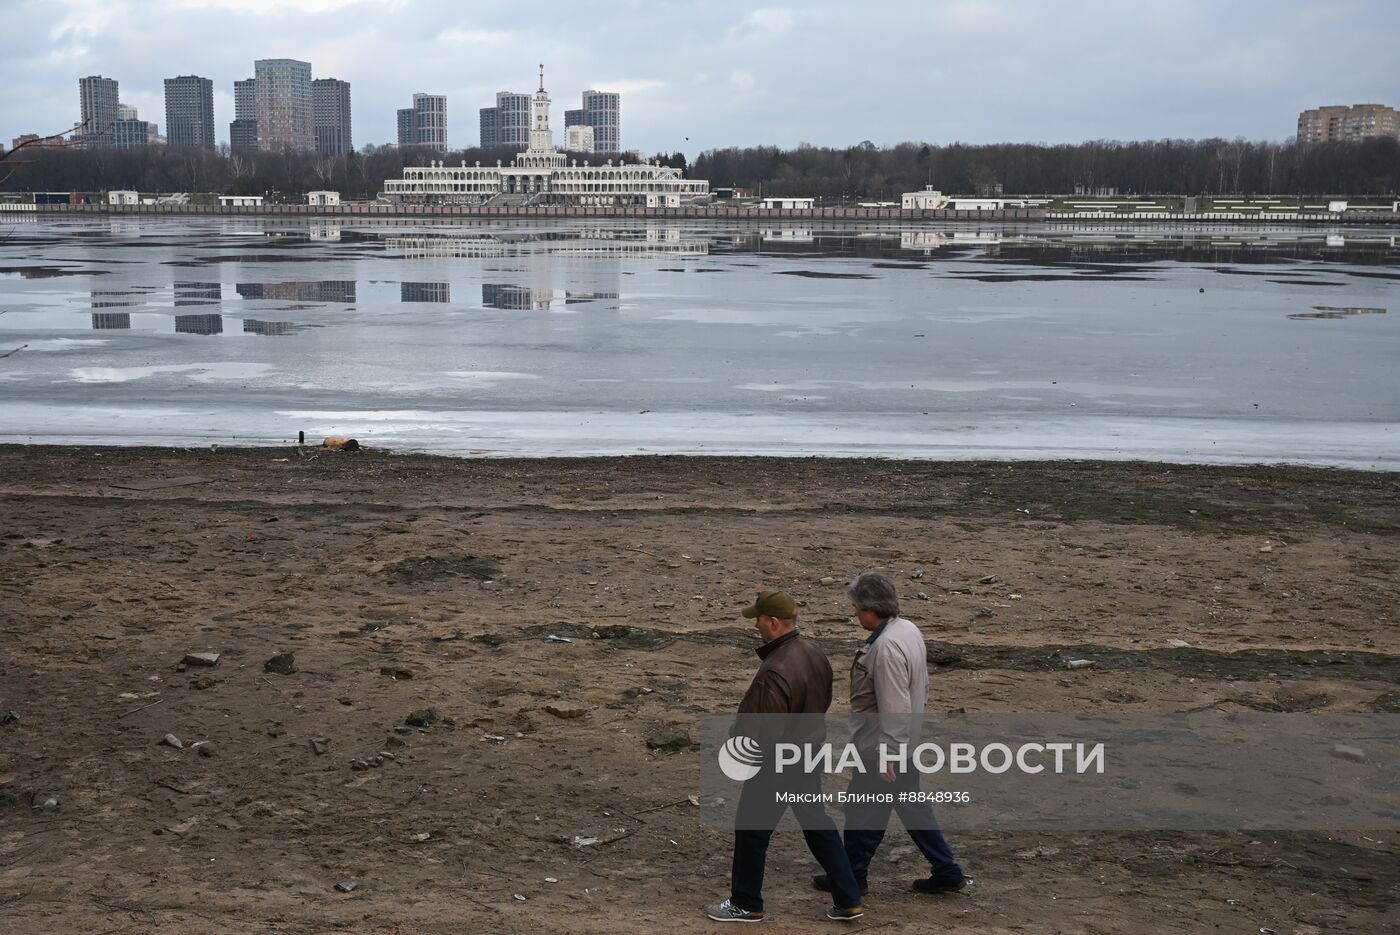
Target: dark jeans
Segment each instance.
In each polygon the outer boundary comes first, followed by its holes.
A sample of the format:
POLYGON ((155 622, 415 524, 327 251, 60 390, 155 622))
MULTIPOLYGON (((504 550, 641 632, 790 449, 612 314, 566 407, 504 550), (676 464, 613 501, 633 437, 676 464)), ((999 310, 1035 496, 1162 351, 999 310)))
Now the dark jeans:
POLYGON ((931 876, 941 882, 955 882, 962 879, 964 875, 939 827, 931 805, 926 802, 898 802, 900 792, 917 792, 920 787, 920 774, 914 769, 897 773, 896 781, 889 783, 884 781, 873 768, 868 773, 855 773, 848 787, 848 795, 891 793, 896 800, 891 804, 848 802, 846 808, 845 848, 854 875, 858 881, 866 881, 870 863, 884 837, 891 810, 896 811, 914 843, 931 866, 931 876))
POLYGON ((838 908, 860 906, 860 895, 841 837, 834 822, 819 802, 790 804, 777 801, 778 791, 808 794, 821 793, 820 774, 793 773, 775 777, 766 770, 745 784, 739 800, 734 843, 730 900, 735 906, 750 911, 763 911, 762 889, 766 854, 773 831, 789 806, 802 829, 809 849, 833 883, 833 901, 838 908))

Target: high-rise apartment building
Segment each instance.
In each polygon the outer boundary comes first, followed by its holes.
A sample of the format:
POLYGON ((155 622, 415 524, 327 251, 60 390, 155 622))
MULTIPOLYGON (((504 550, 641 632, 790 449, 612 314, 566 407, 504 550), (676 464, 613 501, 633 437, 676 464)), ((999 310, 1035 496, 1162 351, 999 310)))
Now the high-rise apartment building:
POLYGON ((481 148, 509 147, 523 150, 529 145, 531 94, 503 91, 496 93, 496 107, 481 109, 481 148))
POLYGON ((79 78, 81 128, 78 135, 82 146, 100 146, 109 145, 107 134, 120 117, 119 87, 117 81, 97 75, 79 78))
POLYGON ((210 149, 215 147, 212 79, 189 75, 164 79, 164 98, 167 142, 173 146, 189 146, 210 149))
POLYGON ((447 99, 445 95, 437 95, 419 92, 413 95, 413 104, 419 145, 429 146, 443 152, 447 151, 447 99))
POLYGON ((158 124, 141 120, 136 107, 119 103, 119 119, 111 124, 102 145, 118 149, 141 148, 152 144, 166 142, 159 135, 158 124))
POLYGON ((495 148, 498 144, 498 110, 494 107, 479 109, 479 146, 484 149, 495 148))
POLYGON ((257 141, 259 150, 275 151, 287 148, 302 151, 312 151, 315 147, 311 63, 288 59, 255 60, 257 141))
MULTIPOLYGON (((620 123, 620 93, 589 90, 582 92, 582 123, 594 128, 594 151, 602 153, 621 152, 620 123)), ((566 112, 566 128, 568 124, 568 116, 566 112)))
POLYGON ((351 117, 351 91, 349 82, 331 78, 323 78, 312 81, 314 145, 317 153, 332 155, 353 152, 351 117))
POLYGON ((397 110, 398 144, 402 146, 426 146, 445 152, 447 148, 446 135, 446 96, 423 93, 414 93, 413 107, 397 110))
POLYGON ((1354 141, 1378 137, 1400 137, 1400 113, 1393 108, 1377 104, 1358 104, 1353 106, 1337 105, 1325 106, 1300 113, 1297 126, 1297 141, 1304 143, 1315 143, 1333 141, 1354 141))
POLYGON ((253 152, 257 150, 257 120, 256 79, 251 78, 234 81, 235 120, 230 123, 230 150, 235 153, 246 152, 253 152))

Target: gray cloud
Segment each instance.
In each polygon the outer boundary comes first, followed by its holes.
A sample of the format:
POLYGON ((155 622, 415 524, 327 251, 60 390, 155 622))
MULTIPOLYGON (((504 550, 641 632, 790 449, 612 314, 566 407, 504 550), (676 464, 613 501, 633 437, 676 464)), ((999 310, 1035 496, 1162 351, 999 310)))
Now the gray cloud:
POLYGON ((809 0, 755 7, 742 2, 538 2, 529 7, 422 0, 23 0, 6 4, 11 43, 0 66, 0 86, 5 88, 0 135, 55 131, 77 120, 77 78, 97 72, 120 80, 124 101, 138 106, 144 118, 164 124, 161 79, 186 72, 213 78, 221 137, 232 117, 231 82, 250 75, 255 57, 293 57, 311 61, 316 75, 352 81, 356 145, 392 141, 395 113, 416 90, 448 94, 450 144, 475 145, 478 111, 498 89, 533 90, 537 61, 545 62, 556 126, 584 88, 623 91, 624 145, 647 152, 763 143, 843 145, 860 141, 1077 141, 1090 138, 1233 137, 1280 139, 1291 134, 1298 110, 1323 103, 1400 102, 1400 74, 1392 56, 1400 6, 1387 0, 1242 2, 1097 0, 1058 3, 1008 0, 887 0, 860 4, 809 0))

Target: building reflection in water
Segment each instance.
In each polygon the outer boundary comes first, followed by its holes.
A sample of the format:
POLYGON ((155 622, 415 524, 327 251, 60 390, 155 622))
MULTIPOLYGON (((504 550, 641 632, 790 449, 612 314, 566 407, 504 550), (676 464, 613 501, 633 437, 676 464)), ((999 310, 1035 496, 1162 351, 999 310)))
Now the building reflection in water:
POLYGON ((132 327, 130 313, 102 312, 91 314, 92 330, 128 330, 132 327))
MULTIPOLYGON (((564 304, 585 303, 602 299, 619 300, 620 259, 629 258, 703 257, 709 254, 710 242, 705 238, 685 236, 680 229, 650 227, 643 230, 589 230, 582 232, 506 233, 465 237, 422 235, 385 237, 385 249, 406 258, 518 258, 524 261, 527 283, 483 283, 482 306, 507 310, 550 310, 556 296, 555 279, 563 280, 564 304)), ((402 283, 402 301, 449 301, 447 284, 402 283)))
POLYGON ((553 297, 553 288, 525 286, 510 284, 499 284, 483 283, 482 288, 482 303, 484 307, 511 310, 549 310, 553 297))
POLYGON ((565 305, 590 302, 604 299, 617 300, 621 295, 617 292, 585 291, 579 291, 565 290, 565 305))
POLYGON ((128 290, 109 291, 105 290, 89 290, 89 307, 96 309, 103 308, 126 307, 134 306, 139 303, 132 296, 132 292, 128 290))
POLYGON ((269 321, 254 319, 244 319, 242 324, 244 333, 268 336, 283 336, 295 334, 300 330, 299 326, 293 322, 281 321, 269 321))
POLYGON ((175 316, 175 333, 207 335, 217 335, 223 332, 222 316, 218 314, 189 314, 175 316))
POLYGON ((221 283, 215 282, 185 282, 177 281, 173 283, 174 305, 178 307, 217 304, 222 300, 222 290, 221 283))
POLYGON ((321 281, 266 283, 238 283, 235 288, 239 296, 245 299, 265 299, 349 304, 356 301, 356 280, 343 281, 321 281))
POLYGON ((797 243, 815 243, 815 237, 813 231, 809 229, 766 229, 761 232, 761 240, 797 243))
POLYGON ((450 284, 446 282, 402 282, 400 301, 404 303, 423 302, 445 303, 451 301, 450 292, 450 284))

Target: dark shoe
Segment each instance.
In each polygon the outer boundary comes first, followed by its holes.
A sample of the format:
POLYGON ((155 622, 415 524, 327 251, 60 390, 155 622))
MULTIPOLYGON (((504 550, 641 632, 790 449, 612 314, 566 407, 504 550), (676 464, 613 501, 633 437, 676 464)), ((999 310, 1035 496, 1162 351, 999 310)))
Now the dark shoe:
POLYGON ((971 881, 966 877, 961 877, 954 881, 943 880, 931 876, 913 881, 913 889, 922 893, 931 894, 949 894, 959 892, 965 889, 971 881))
MULTIPOLYGON (((825 874, 813 876, 812 882, 815 889, 825 892, 833 892, 833 888, 829 876, 825 874)), ((865 880, 858 880, 859 894, 865 897, 868 893, 868 882, 865 880)))
POLYGON ((863 917, 864 913, 863 907, 859 906, 847 908, 839 908, 833 905, 829 907, 826 913, 826 917, 830 920, 837 921, 854 921, 863 917))
POLYGON ((710 919, 722 922, 739 922, 746 923, 761 922, 764 918, 764 912, 744 910, 732 904, 728 898, 721 902, 707 907, 706 914, 710 919))

